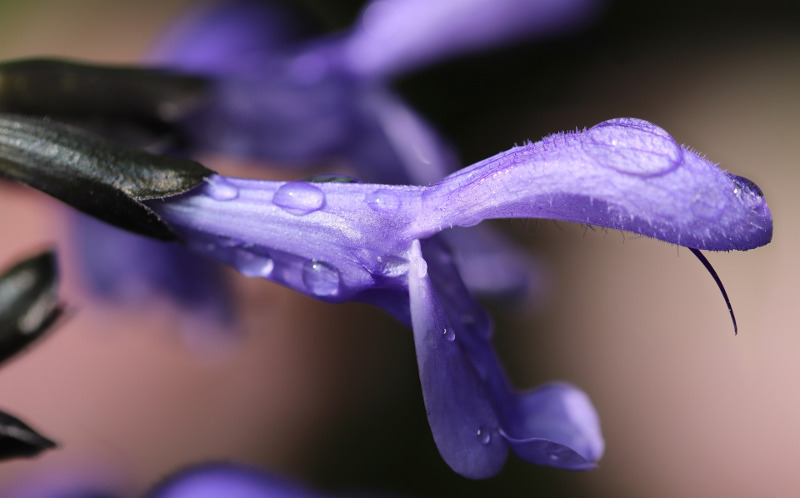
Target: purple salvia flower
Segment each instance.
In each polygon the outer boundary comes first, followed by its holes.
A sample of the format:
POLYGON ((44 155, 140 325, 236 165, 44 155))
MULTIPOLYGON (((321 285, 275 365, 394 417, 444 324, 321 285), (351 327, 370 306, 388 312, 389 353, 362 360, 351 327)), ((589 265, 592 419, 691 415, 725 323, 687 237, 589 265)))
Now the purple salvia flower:
POLYGON ((548 218, 626 230, 698 250, 747 250, 770 242, 772 230, 771 214, 759 189, 749 181, 724 172, 698 154, 676 143, 663 129, 642 120, 625 118, 607 121, 582 132, 559 134, 504 152, 451 175, 429 187, 347 183, 273 182, 209 176, 202 187, 169 199, 146 202, 195 250, 230 264, 246 275, 271 279, 328 303, 355 300, 376 304, 413 327, 426 410, 439 451, 454 471, 477 479, 497 473, 509 448, 526 461, 575 469, 590 468, 604 452, 596 412, 583 393, 568 385, 552 385, 522 395, 511 390, 490 345, 490 321, 465 289, 451 255, 437 233, 454 226, 471 226, 490 218, 548 218))

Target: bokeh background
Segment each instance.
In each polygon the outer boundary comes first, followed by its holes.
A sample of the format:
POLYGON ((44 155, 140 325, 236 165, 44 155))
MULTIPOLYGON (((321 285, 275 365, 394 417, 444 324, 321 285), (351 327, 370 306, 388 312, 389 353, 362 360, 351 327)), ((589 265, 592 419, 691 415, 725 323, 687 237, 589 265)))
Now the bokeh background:
MULTIPOLYGON (((15 414, 64 445, 39 459, 0 465, 0 496, 22 483, 49 478, 89 481, 133 497, 174 470, 208 459, 228 459, 257 465, 328 491, 383 490, 410 496, 798 496, 800 485, 796 464, 800 443, 800 338, 796 308, 800 270, 795 258, 800 238, 794 217, 800 210, 796 187, 800 181, 800 20, 790 1, 750 3, 673 1, 657 3, 623 0, 609 3, 593 24, 578 32, 447 62, 400 79, 395 87, 453 142, 466 165, 523 141, 624 115, 651 120, 733 172, 751 178, 763 188, 775 216, 775 239, 771 245, 749 253, 709 254, 733 301, 741 332, 736 338, 715 283, 688 251, 650 240, 578 226, 533 221, 496 223, 530 248, 547 283, 545 292, 514 302, 489 303, 498 328, 497 342, 513 380, 522 388, 558 378, 582 386, 597 404, 608 447, 599 469, 581 474, 534 467, 511 458, 500 476, 479 483, 455 476, 438 457, 424 417, 410 332, 367 306, 326 306, 268 283, 229 275, 235 282, 242 323, 240 339, 220 342, 220 355, 197 354, 181 337, 187 322, 162 299, 116 308, 86 295, 69 243, 68 219, 59 204, 20 186, 0 185, 0 261, 9 262, 38 247, 56 243, 62 258, 64 299, 70 304, 70 319, 38 346, 0 371, 0 408, 15 414)), ((132 62, 140 59, 159 31, 189 0, 0 0, 0 59, 49 54, 105 62, 132 62)), ((297 0, 329 30, 345 28, 356 17, 361 1, 297 0)))

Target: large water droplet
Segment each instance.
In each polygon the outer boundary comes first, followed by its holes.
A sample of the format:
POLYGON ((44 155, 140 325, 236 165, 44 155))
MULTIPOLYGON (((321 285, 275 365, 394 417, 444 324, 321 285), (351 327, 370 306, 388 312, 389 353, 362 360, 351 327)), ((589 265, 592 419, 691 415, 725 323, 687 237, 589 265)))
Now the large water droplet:
POLYGON ((484 445, 488 445, 491 441, 492 437, 490 430, 484 427, 480 427, 477 431, 476 435, 479 442, 484 445))
POLYGON ((274 262, 268 254, 255 248, 249 249, 234 249, 234 265, 243 276, 254 278, 264 278, 269 277, 274 268, 274 262))
POLYGON ((582 143, 584 151, 601 166, 611 168, 622 173, 639 176, 652 176, 664 174, 676 168, 683 157, 683 150, 665 130, 649 122, 632 118, 620 118, 603 122, 588 130, 582 143))
POLYGON ((325 197, 324 192, 317 187, 307 182, 288 182, 278 188, 273 197, 273 203, 291 214, 299 216, 305 215, 321 209, 324 205, 325 201, 325 197))
POLYGON ((217 175, 212 175, 204 179, 203 192, 214 200, 221 201, 227 201, 235 199, 239 196, 239 190, 233 183, 221 176, 217 175))
POLYGON ((340 287, 340 275, 338 270, 327 263, 316 260, 309 260, 304 263, 302 271, 302 280, 311 293, 317 296, 333 296, 338 294, 340 287))
POLYGON ((451 328, 445 328, 442 333, 444 338, 449 342, 451 342, 455 341, 456 337, 455 331, 451 328))
POLYGON ((370 193, 366 197, 366 202, 370 208, 377 212, 391 214, 397 211, 400 205, 400 199, 398 195, 390 190, 386 189, 380 189, 370 193))

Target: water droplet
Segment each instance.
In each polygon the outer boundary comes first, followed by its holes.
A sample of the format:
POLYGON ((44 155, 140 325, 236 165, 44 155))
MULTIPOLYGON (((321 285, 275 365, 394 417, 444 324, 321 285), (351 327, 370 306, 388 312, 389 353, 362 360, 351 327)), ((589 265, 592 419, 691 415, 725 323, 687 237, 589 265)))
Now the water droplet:
POLYGON ((665 130, 646 121, 632 118, 620 118, 603 122, 588 130, 582 143, 583 147, 587 154, 601 166, 611 168, 622 173, 638 176, 652 176, 665 174, 677 168, 683 156, 683 150, 665 130))
POLYGON ((346 175, 338 174, 321 174, 307 177, 300 180, 300 181, 314 183, 360 183, 357 179, 346 175))
POLYGON ((396 212, 400 206, 400 199, 398 195, 390 190, 386 189, 381 189, 370 193, 366 197, 366 201, 369 207, 375 211, 378 212, 390 214, 396 212))
POLYGON ((327 263, 316 260, 309 260, 303 265, 302 274, 302 280, 311 293, 317 296, 333 296, 338 294, 340 286, 340 275, 338 270, 327 263))
POLYGON ((443 329, 443 335, 445 339, 449 342, 453 342, 455 340, 456 336, 455 331, 451 328, 447 328, 443 329))
POLYGON ((753 182, 745 177, 729 174, 726 174, 730 177, 734 184, 734 193, 740 196, 745 193, 755 196, 764 198, 764 195, 760 188, 753 182))
POLYGON ((306 215, 322 208, 325 202, 325 196, 322 190, 312 184, 305 182, 288 182, 278 188, 272 199, 273 203, 291 214, 299 216, 306 215))
POLYGON ((559 455, 555 453, 551 453, 549 456, 549 459, 553 461, 557 461, 560 460, 560 456, 559 455))
POLYGON ((274 268, 274 262, 270 256, 264 252, 256 248, 248 249, 235 249, 233 265, 240 273, 247 277, 256 278, 266 278, 271 274, 274 268))
POLYGON ((387 255, 377 257, 378 269, 378 274, 388 277, 396 277, 405 274, 408 268, 408 260, 400 257, 387 255))
POLYGON ((239 190, 233 183, 221 176, 217 175, 212 175, 204 179, 203 192, 214 200, 221 201, 227 201, 235 199, 239 196, 239 190))
POLYGON ((488 445, 491 441, 492 437, 490 430, 484 427, 480 427, 477 431, 476 435, 479 442, 484 445, 488 445))
POLYGON ((424 278, 427 276, 428 270, 428 266, 426 261, 422 260, 420 260, 418 265, 415 269, 415 273, 418 278, 424 278))

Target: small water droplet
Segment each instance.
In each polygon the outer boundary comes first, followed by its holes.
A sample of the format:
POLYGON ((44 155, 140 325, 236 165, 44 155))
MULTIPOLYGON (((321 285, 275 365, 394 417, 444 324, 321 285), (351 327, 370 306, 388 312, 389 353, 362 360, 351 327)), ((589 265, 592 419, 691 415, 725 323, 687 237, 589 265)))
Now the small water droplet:
POLYGON ((330 265, 324 262, 316 260, 309 260, 303 265, 302 274, 302 279, 307 288, 316 296, 333 296, 339 293, 340 286, 340 275, 338 270, 330 265))
POLYGON ((270 256, 264 252, 254 248, 249 250, 241 249, 236 249, 234 253, 234 266, 242 274, 247 277, 256 278, 266 278, 271 274, 274 268, 274 262, 270 256))
POLYGON ((386 255, 377 257, 378 269, 378 274, 387 277, 396 277, 405 274, 408 268, 408 260, 396 256, 386 255))
POLYGON ((314 183, 360 183, 357 179, 346 175, 338 174, 320 174, 318 175, 313 175, 302 179, 299 181, 314 183))
POLYGON ((734 175, 727 173, 735 185, 734 189, 734 193, 739 196, 745 193, 758 197, 764 197, 762 190, 752 181, 745 177, 734 175))
POLYGON ((400 199, 398 195, 390 190, 386 189, 380 189, 370 193, 366 197, 366 202, 370 208, 377 212, 390 214, 396 212, 400 206, 400 199))
POLYGON ((560 460, 560 456, 559 455, 555 453, 551 453, 549 456, 549 459, 553 461, 557 461, 560 460))
POLYGON ((443 335, 445 339, 449 342, 453 342, 455 340, 456 336, 455 331, 451 328, 447 328, 443 329, 443 335))
POLYGON ((488 445, 491 441, 492 437, 490 430, 484 427, 480 427, 477 431, 476 435, 479 442, 484 445, 488 445))
POLYGON ((235 199, 239 196, 239 190, 233 183, 221 176, 217 175, 212 175, 204 179, 203 192, 214 200, 221 201, 227 201, 235 199))
POLYGON ((583 147, 587 154, 601 166, 611 168, 622 173, 638 176, 652 176, 664 174, 676 168, 682 159, 684 151, 665 130, 649 122, 631 118, 618 118, 601 123, 588 130, 582 143, 583 147))
POLYGON ((428 270, 428 266, 426 261, 422 260, 421 260, 418 265, 415 269, 416 276, 419 278, 424 278, 427 276, 428 270))
POLYGON ((317 187, 307 182, 288 182, 278 188, 273 197, 273 203, 291 214, 299 216, 306 215, 320 209, 324 206, 325 200, 324 192, 317 187))

